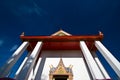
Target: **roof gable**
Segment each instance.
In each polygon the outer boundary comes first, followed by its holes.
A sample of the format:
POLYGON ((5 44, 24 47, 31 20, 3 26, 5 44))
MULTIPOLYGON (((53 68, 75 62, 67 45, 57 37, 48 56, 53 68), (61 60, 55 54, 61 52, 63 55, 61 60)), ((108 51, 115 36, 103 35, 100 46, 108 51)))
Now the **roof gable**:
POLYGON ((72 76, 72 67, 74 66, 70 65, 69 67, 65 67, 63 62, 62 58, 61 58, 57 67, 53 67, 53 65, 50 66, 50 74, 62 75, 65 74, 71 74, 72 76))
POLYGON ((62 30, 60 30, 51 35, 52 36, 70 36, 72 35, 62 30))
POLYGON ((68 72, 66 70, 63 62, 61 58, 60 61, 54 73, 57 74, 66 74, 68 72))

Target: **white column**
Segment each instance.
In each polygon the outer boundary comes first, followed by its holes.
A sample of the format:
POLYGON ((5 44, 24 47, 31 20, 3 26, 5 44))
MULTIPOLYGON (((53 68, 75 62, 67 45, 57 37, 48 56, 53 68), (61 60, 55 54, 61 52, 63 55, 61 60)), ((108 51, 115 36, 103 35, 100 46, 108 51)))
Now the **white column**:
POLYGON ((105 78, 106 79, 111 79, 107 72, 103 66, 95 52, 92 52, 92 53, 97 64, 105 78))
POLYGON ((20 57, 24 51, 25 51, 29 44, 30 43, 26 41, 22 43, 20 47, 16 50, 10 58, 2 68, 0 71, 0 77, 6 77, 7 76, 14 65, 20 57))
POLYGON ((99 57, 95 57, 95 60, 103 74, 106 80, 107 79, 111 79, 107 72, 98 58, 99 57))
POLYGON ((34 80, 32 79, 34 72, 33 74, 33 69, 32 69, 27 80, 34 80))
POLYGON ((17 77, 16 79, 19 80, 27 80, 31 71, 32 70, 36 60, 41 49, 42 43, 40 40, 39 43, 38 41, 33 51, 28 59, 23 67, 21 71, 17 77))
POLYGON ((94 80, 99 79, 104 79, 104 78, 101 72, 93 58, 91 54, 84 41, 80 41, 80 46, 86 61, 92 75, 94 80))
POLYGON ((26 60, 27 62, 28 57, 25 57, 25 58, 20 66, 15 74, 15 78, 18 76, 22 68, 25 64, 26 60))
POLYGON ((113 69, 119 77, 120 79, 120 64, 118 60, 106 49, 108 48, 104 48, 106 47, 99 41, 95 41, 95 45, 99 51, 100 51, 103 56, 113 69))
POLYGON ((26 62, 28 58, 29 57, 31 52, 28 53, 28 54, 24 59, 22 63, 18 69, 15 74, 15 78, 14 76, 15 80, 16 78, 19 74, 26 62))
MULTIPOLYGON (((29 75, 28 80, 34 80, 32 79, 34 72, 34 65, 29 75)), ((30 52, 28 56, 31 54, 30 52)), ((26 59, 26 61, 27 61, 27 60, 26 59)), ((24 65, 23 64, 23 66, 24 66, 24 65)), ((21 68, 21 70, 22 70, 22 69, 21 68)))
POLYGON ((41 60, 41 58, 39 58, 37 63, 35 67, 33 79, 34 80, 38 70, 41 60))
POLYGON ((47 58, 43 57, 42 56, 41 61, 38 68, 36 75, 34 80, 41 80, 42 73, 44 65, 46 59, 47 58))

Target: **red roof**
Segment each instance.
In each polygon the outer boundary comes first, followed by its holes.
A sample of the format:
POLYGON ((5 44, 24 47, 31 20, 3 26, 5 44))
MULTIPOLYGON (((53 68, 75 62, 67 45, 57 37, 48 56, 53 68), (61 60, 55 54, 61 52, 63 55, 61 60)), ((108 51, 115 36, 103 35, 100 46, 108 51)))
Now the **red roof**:
POLYGON ((20 36, 21 40, 24 41, 29 41, 30 43, 30 47, 29 45, 28 50, 31 50, 29 51, 33 50, 33 49, 35 46, 37 42, 38 41, 42 41, 43 43, 42 49, 45 50, 76 50, 80 49, 79 45, 79 41, 83 40, 85 41, 87 45, 90 50, 96 50, 95 46, 94 45, 94 41, 96 40, 100 40, 100 42, 103 38, 103 35, 100 31, 98 35, 87 35, 75 36, 68 34, 70 33, 65 32, 62 30, 61 30, 57 32, 56 33, 51 35, 52 36, 25 36, 24 33, 20 36), (63 35, 60 35, 61 34, 63 35))

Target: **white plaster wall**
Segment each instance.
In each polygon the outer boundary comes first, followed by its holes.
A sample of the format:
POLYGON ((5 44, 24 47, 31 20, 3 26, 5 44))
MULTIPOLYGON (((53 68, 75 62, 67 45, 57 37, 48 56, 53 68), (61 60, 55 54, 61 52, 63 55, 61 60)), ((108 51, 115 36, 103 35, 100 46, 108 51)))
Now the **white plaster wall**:
POLYGON ((73 73, 73 80, 90 80, 89 73, 88 75, 87 69, 84 62, 83 57, 81 54, 81 52, 77 50, 73 50, 69 51, 43 51, 41 55, 45 60, 43 61, 45 61, 44 65, 40 65, 43 66, 43 70, 41 76, 42 74, 41 79, 42 80, 49 80, 49 73, 50 67, 48 66, 52 64, 55 68, 57 66, 61 57, 62 57, 63 61, 65 66, 68 67, 70 64, 73 65, 73 69, 72 67, 73 73))

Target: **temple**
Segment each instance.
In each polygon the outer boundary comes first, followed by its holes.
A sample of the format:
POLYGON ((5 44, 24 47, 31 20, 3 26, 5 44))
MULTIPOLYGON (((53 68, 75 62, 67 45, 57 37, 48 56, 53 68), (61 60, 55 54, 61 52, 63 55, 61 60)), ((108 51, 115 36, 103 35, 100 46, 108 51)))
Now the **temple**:
POLYGON ((98 50, 118 76, 120 79, 120 64, 119 62, 106 47, 102 44, 103 34, 102 32, 98 32, 100 33, 96 35, 73 35, 62 30, 60 30, 49 36, 26 36, 23 31, 23 33, 20 36, 22 43, 19 47, 13 54, 10 58, 1 69, 0 74, 0 78, 6 77, 10 74, 11 70, 15 64, 19 59, 22 55, 24 55, 25 50, 29 52, 28 53, 26 57, 24 59, 22 63, 19 67, 15 74, 14 79, 17 80, 111 80, 111 78, 100 61, 96 53, 98 50))

